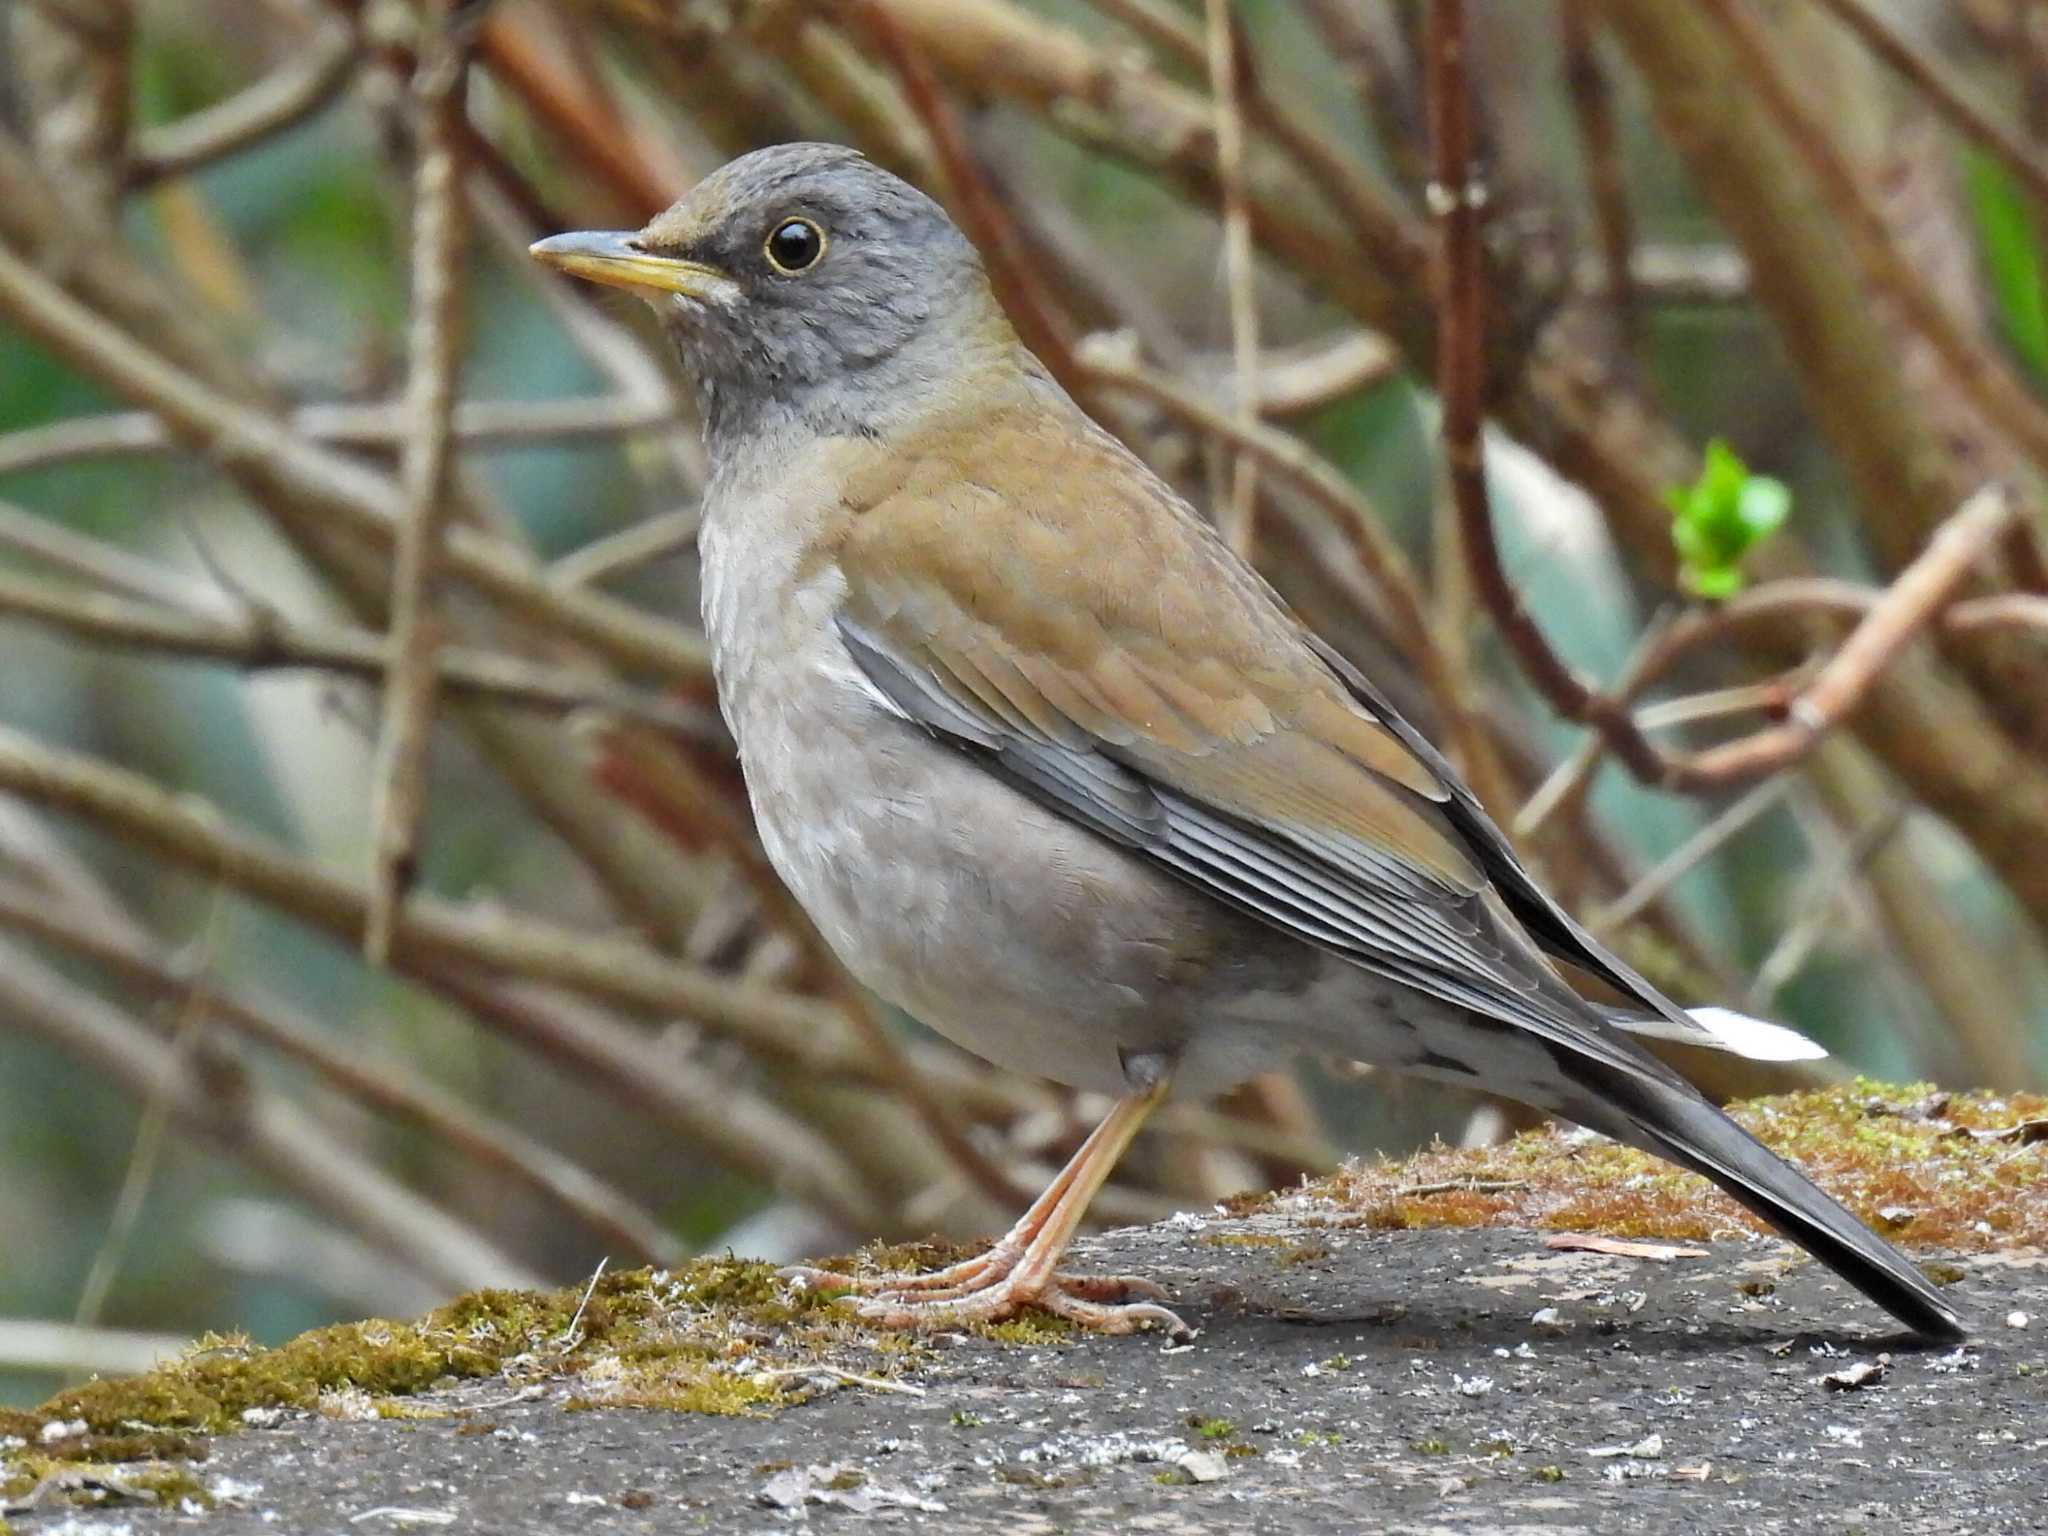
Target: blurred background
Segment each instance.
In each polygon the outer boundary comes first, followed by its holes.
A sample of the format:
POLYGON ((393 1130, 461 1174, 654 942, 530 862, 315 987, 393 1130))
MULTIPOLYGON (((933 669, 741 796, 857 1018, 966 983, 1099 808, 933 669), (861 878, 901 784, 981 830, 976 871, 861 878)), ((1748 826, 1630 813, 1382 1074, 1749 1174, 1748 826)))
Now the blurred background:
MULTIPOLYGON (((1088 408, 1219 520, 1308 620, 1413 710, 1572 909, 1681 1000, 1726 1002, 1797 1025, 1835 1053, 1820 1070, 2014 1089, 2048 1080, 2048 573, 2038 475, 2048 463, 2048 300, 2040 219, 2048 183, 2048 19, 2024 0, 1472 0, 1463 61, 1440 57, 1420 2, 1287 0, 11 0, 0 4, 0 1402, 31 1402, 75 1371, 125 1369, 206 1328, 275 1339, 331 1318, 414 1311, 459 1287, 550 1282, 714 1248, 785 1258, 884 1237, 1000 1231, 1102 1109, 985 1067, 851 987, 765 873, 702 662, 691 537, 703 466, 687 399, 638 305, 550 279, 523 249, 559 229, 635 226, 732 153, 790 138, 849 142, 939 195, 982 247, 1021 331, 1088 408), (1476 204, 1482 233, 1490 551, 1454 514, 1438 448, 1439 214, 1476 204), (1433 166, 1431 82, 1467 76, 1480 199, 1433 166), (1595 690, 1573 706, 1525 681, 1545 642, 1595 690), (1492 553, 1525 606, 1534 642, 1475 571, 1492 553)), ((1136 1221, 1378 1152, 1506 1134, 1519 1113, 1329 1062, 1158 1116, 1095 1213, 1136 1221)), ((1723 1097, 1787 1085, 1788 1071, 1692 1061, 1723 1097)))

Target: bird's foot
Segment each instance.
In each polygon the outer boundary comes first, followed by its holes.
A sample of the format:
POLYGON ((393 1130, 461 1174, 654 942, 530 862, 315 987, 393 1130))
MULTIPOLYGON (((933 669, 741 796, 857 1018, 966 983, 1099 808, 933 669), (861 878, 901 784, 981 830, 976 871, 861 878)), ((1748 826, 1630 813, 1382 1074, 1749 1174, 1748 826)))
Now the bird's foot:
POLYGON ((932 1329, 1004 1321, 1033 1306, 1093 1331, 1126 1335, 1153 1326, 1180 1340, 1193 1332, 1172 1310, 1158 1304, 1168 1294, 1156 1284, 1137 1276, 1094 1276, 1052 1271, 1025 1249, 1002 1243, 978 1256, 930 1273, 857 1275, 799 1266, 780 1272, 815 1289, 845 1290, 854 1294, 858 1315, 880 1326, 898 1329, 932 1329))

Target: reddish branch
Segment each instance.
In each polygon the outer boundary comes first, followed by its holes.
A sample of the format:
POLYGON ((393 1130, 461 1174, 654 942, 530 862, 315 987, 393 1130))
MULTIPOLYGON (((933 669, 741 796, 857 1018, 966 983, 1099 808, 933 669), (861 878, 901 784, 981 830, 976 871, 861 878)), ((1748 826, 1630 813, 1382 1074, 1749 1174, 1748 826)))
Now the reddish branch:
POLYGON ((987 261, 992 284, 1026 344, 1066 388, 1077 388, 1081 378, 1073 360, 1074 339, 1071 327, 1034 269, 1014 224, 991 185, 936 74, 898 20, 882 5, 865 0, 854 11, 880 54, 897 77, 910 106, 927 130, 952 195, 952 210, 987 261))
POLYGON ((491 16, 480 35, 477 53, 494 78, 515 93, 589 173, 644 220, 668 205, 690 180, 685 167, 659 138, 635 132, 612 103, 588 88, 549 40, 536 36, 532 18, 502 11, 491 16))
POLYGON ((1670 754, 1647 737, 1624 704, 1595 688, 1553 650, 1502 566, 1483 474, 1483 265, 1479 239, 1484 190, 1473 172, 1464 0, 1432 0, 1426 38, 1433 164, 1431 200, 1442 234, 1438 379, 1448 473, 1473 584, 1531 682, 1559 714, 1597 729, 1609 750, 1646 784, 1701 793, 1749 783, 1794 765, 1830 730, 1849 717, 1897 654, 1945 606, 1979 559, 2015 522, 2009 498, 1996 487, 1975 494, 1938 530, 1920 556, 1900 574, 1806 689, 1790 701, 1786 722, 1696 754, 1670 754))
POLYGON ((1634 228, 1622 167, 1620 140, 1612 95, 1595 50, 1591 0, 1562 0, 1560 17, 1566 79, 1573 108, 1600 248, 1607 296, 1625 335, 1632 332, 1635 323, 1634 228))
POLYGON ((1426 33, 1427 77, 1432 153, 1429 199, 1441 232, 1437 372, 1448 477, 1472 584, 1535 687, 1561 715, 1599 727, 1616 753, 1639 777, 1654 783, 1663 778, 1659 752, 1634 726, 1625 709, 1599 692, 1551 647, 1503 569, 1493 526, 1484 470, 1483 407, 1485 322, 1481 220, 1486 193, 1474 169, 1464 0, 1432 0, 1426 33))

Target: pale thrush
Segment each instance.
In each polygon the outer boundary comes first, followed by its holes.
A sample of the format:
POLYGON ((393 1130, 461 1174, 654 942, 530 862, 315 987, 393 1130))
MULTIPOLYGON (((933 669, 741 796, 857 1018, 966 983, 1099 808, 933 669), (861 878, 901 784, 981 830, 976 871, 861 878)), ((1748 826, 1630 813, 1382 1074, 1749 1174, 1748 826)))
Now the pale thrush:
POLYGON ((712 469, 702 513, 703 621, 762 842, 776 869, 852 973, 877 993, 994 1063, 1118 1097, 1110 1114, 1017 1226, 989 1254, 931 1275, 812 1276, 863 1293, 868 1314, 895 1325, 1000 1319, 1031 1303, 1107 1330, 1180 1325, 1147 1282, 1065 1276, 1054 1268, 1095 1190, 1168 1090, 1207 1095, 1310 1051, 1424 1075, 1526 1102, 1701 1172, 1922 1335, 1959 1337, 1959 1317, 1916 1268, 1629 1038, 1627 1029, 1724 1044, 1740 1016, 1688 1016, 1595 940, 1537 886, 1469 790, 1372 683, 1307 630, 1176 492, 1075 405, 1010 328, 970 244, 931 199, 846 148, 788 144, 732 161, 637 233, 567 234, 537 243, 533 254, 567 273, 637 291, 653 303, 698 394, 712 469), (1552 960, 1603 978, 1641 1010, 1633 1019, 1583 1000, 1552 960))

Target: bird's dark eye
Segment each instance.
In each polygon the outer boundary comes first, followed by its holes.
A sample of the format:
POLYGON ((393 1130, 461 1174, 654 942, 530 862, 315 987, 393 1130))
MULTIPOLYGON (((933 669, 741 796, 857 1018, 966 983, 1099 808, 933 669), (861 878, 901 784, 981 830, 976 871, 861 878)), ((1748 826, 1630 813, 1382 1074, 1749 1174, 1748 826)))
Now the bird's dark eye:
POLYGON ((824 252, 826 241, 822 230, 808 219, 790 218, 779 223, 770 233, 765 243, 765 253, 770 263, 777 271, 787 275, 799 273, 815 265, 824 252))

